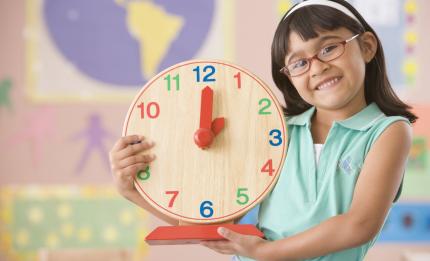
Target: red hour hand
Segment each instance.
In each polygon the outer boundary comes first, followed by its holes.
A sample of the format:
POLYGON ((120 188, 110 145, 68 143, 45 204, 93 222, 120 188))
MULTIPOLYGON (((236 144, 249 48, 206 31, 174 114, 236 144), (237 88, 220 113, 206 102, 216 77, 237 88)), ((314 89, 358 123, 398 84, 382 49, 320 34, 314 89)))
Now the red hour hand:
POLYGON ((214 134, 214 136, 217 136, 221 131, 224 127, 225 123, 225 121, 223 117, 219 118, 215 118, 217 119, 213 120, 211 127, 212 131, 214 134))

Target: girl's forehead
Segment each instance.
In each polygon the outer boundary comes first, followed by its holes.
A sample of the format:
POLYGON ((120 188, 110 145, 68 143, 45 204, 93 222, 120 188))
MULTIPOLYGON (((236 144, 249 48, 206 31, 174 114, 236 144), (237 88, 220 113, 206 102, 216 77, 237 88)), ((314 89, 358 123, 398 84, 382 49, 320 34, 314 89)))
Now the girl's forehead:
POLYGON ((349 30, 345 28, 340 28, 328 31, 324 30, 315 30, 317 37, 312 38, 308 39, 304 39, 299 33, 293 30, 290 33, 288 39, 287 51, 287 55, 293 53, 303 51, 313 47, 318 47, 319 44, 327 40, 334 39, 341 39, 344 37, 348 36, 349 30))

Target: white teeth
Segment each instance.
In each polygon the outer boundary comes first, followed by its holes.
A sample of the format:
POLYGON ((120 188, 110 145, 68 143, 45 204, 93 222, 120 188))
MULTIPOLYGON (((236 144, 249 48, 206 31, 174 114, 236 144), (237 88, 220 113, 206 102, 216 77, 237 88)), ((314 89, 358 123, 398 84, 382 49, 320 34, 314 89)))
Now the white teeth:
POLYGON ((337 77, 333 79, 318 86, 317 89, 318 90, 324 89, 329 87, 339 81, 339 78, 337 77))

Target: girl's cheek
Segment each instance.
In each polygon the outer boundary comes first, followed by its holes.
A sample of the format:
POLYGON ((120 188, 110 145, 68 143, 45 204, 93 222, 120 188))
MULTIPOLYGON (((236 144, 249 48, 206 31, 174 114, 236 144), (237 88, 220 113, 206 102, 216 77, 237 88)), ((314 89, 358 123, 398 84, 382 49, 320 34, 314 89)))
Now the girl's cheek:
POLYGON ((310 90, 307 84, 303 84, 303 83, 300 85, 295 85, 298 93, 302 99, 309 103, 312 95, 310 90))
POLYGON ((296 79, 293 83, 293 84, 299 93, 302 93, 307 91, 308 89, 309 91, 309 83, 304 77, 301 79, 296 79))

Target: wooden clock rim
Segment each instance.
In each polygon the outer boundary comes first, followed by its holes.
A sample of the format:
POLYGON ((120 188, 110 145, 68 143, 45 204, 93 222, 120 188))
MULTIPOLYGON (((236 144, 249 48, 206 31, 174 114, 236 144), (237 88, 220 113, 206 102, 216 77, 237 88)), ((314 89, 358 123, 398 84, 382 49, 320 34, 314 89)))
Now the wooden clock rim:
MULTIPOLYGON (((263 200, 268 193, 273 189, 282 171, 286 156, 287 145, 283 145, 282 157, 276 172, 270 183, 266 188, 253 202, 238 210, 237 211, 221 217, 213 218, 194 218, 188 217, 169 211, 155 201, 144 191, 135 177, 134 178, 134 183, 143 198, 159 211, 164 214, 172 218, 186 222, 203 223, 220 223, 225 221, 232 220, 237 217, 241 217, 245 213, 254 207, 263 200)), ((261 80, 247 70, 239 66, 231 64, 227 61, 204 59, 198 59, 194 60, 188 60, 174 65, 163 70, 146 83, 135 97, 131 105, 128 110, 126 118, 123 127, 122 136, 126 136, 129 121, 133 110, 143 94, 154 82, 167 73, 180 67, 192 64, 197 64, 201 63, 206 64, 218 64, 228 66, 236 69, 244 73, 259 83, 270 97, 275 104, 278 114, 281 118, 283 137, 287 139, 287 134, 285 118, 278 100, 273 94, 272 90, 261 80)))

